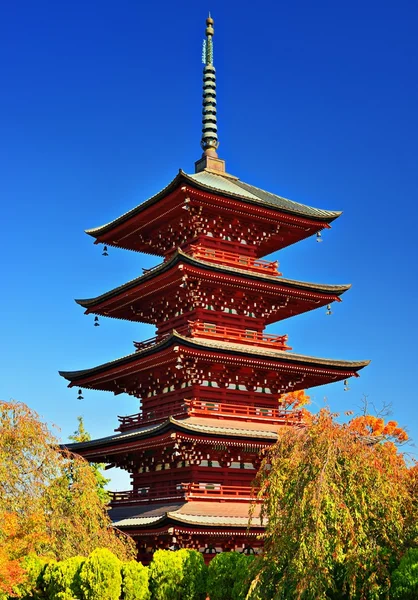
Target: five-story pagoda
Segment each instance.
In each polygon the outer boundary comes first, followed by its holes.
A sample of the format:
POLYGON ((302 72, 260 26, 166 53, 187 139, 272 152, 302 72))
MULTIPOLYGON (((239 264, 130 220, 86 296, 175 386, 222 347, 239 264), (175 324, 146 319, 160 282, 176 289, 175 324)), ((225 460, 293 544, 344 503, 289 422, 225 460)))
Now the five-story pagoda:
POLYGON ((279 402, 282 394, 354 377, 369 361, 353 362, 312 357, 291 352, 286 337, 265 333, 265 326, 339 300, 349 285, 322 285, 286 279, 278 271, 278 263, 263 261, 262 257, 312 235, 319 235, 341 213, 307 207, 250 185, 225 172, 225 162, 218 157, 215 69, 213 65, 213 20, 208 17, 204 49, 202 158, 196 162, 194 175, 181 172, 162 191, 109 224, 86 231, 98 243, 162 256, 162 263, 137 278, 94 299, 76 300, 88 313, 156 325, 156 338, 135 344, 135 352, 99 366, 77 372, 60 372, 74 387, 129 394, 141 400, 141 413, 120 418, 116 435, 67 446, 89 460, 127 469, 133 485, 129 491, 114 494, 110 513, 117 527, 131 534, 137 541, 140 559, 147 560, 156 547, 197 547, 209 558, 217 551, 232 549, 251 552, 262 544, 262 526, 255 518, 248 530, 248 510, 251 499, 251 484, 260 463, 262 449, 274 442, 281 427, 300 426, 300 413, 286 410, 279 402))

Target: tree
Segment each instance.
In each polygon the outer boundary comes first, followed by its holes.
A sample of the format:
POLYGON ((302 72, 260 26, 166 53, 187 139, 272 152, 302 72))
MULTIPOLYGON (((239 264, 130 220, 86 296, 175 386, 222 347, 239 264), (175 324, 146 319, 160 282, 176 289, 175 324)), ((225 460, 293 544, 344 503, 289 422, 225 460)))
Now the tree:
POLYGON ((138 562, 133 560, 123 564, 121 574, 122 572, 122 600, 150 600, 151 596, 149 589, 149 569, 138 562))
MULTIPOLYGON (((102 470, 105 465, 100 463, 90 463, 90 468, 92 469, 96 479, 96 490, 99 497, 105 506, 110 502, 110 493, 105 489, 110 480, 103 475, 102 470)), ((69 439, 74 442, 83 442, 90 441, 91 437, 85 428, 82 415, 77 417, 78 423, 78 428, 73 434, 69 436, 69 439)))
POLYGON ((392 442, 363 436, 354 424, 340 425, 329 411, 324 409, 317 415, 311 415, 310 423, 303 427, 289 427, 267 452, 256 480, 262 502, 261 519, 267 519, 264 552, 257 565, 258 573, 251 587, 250 598, 257 598, 318 600, 328 598, 374 598, 387 596, 390 583, 389 577, 390 565, 417 536, 417 510, 411 492, 411 477, 403 457, 392 442))
POLYGON ((119 600, 121 593, 122 578, 121 575, 121 561, 111 552, 105 548, 96 548, 89 556, 82 565, 79 576, 80 580, 80 586, 84 600, 119 600))
POLYGON ((96 546, 103 546, 112 550, 121 558, 131 558, 136 554, 133 541, 114 529, 97 492, 95 475, 85 460, 60 449, 58 441, 45 424, 40 421, 38 415, 22 403, 0 401, 0 540, 3 554, 14 574, 8 581, 0 579, 0 590, 7 590, 8 586, 19 583, 20 576, 19 563, 23 557, 31 552, 59 560, 78 555, 88 555, 96 546))

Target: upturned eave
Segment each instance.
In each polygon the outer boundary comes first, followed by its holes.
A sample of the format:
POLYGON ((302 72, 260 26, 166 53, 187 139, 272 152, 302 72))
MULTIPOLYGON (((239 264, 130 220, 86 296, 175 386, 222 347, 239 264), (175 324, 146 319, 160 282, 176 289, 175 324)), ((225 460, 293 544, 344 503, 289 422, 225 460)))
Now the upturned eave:
POLYGON ((322 294, 328 294, 340 297, 345 292, 351 288, 351 284, 325 284, 301 281, 252 272, 248 270, 225 266, 195 258, 178 249, 176 252, 169 260, 154 268, 149 270, 142 275, 96 297, 87 299, 76 299, 75 302, 84 308, 89 312, 94 312, 94 307, 131 290, 159 276, 180 263, 185 263, 202 268, 208 271, 218 272, 251 280, 267 283, 278 287, 282 287, 322 294))
POLYGON ((181 335, 174 330, 171 334, 147 348, 140 350, 123 357, 95 367, 78 371, 59 371, 59 374, 70 382, 69 387, 76 386, 78 382, 113 369, 135 363, 140 362, 143 357, 148 356, 177 345, 198 350, 207 351, 227 355, 243 356, 252 359, 263 359, 284 364, 291 364, 304 367, 321 367, 344 372, 350 371, 356 373, 369 364, 370 360, 354 361, 338 360, 308 356, 280 350, 274 350, 241 344, 197 338, 190 338, 181 335))
POLYGON ((341 211, 317 209, 271 193, 241 181, 237 178, 226 175, 218 175, 205 171, 190 176, 180 169, 175 178, 162 190, 142 203, 106 224, 85 230, 87 234, 97 239, 113 230, 120 225, 128 221, 158 202, 182 185, 187 185, 200 191, 240 201, 252 205, 256 205, 286 214, 308 219, 326 224, 330 223, 341 215, 341 211))

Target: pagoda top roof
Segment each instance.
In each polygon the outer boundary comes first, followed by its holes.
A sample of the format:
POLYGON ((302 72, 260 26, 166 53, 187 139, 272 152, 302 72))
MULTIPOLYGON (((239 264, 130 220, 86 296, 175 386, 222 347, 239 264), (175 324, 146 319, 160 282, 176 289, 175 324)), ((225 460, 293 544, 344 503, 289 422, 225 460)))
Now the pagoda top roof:
POLYGON ((170 259, 151 269, 147 270, 144 274, 125 283, 97 297, 88 299, 76 299, 75 302, 87 309, 112 298, 137 286, 148 280, 153 278, 166 271, 180 262, 185 262, 189 264, 203 268, 206 270, 242 276, 251 279, 262 281, 271 284, 304 290, 339 295, 350 289, 351 284, 339 284, 333 285, 299 281, 251 271, 217 264, 193 257, 178 249, 170 259))
POLYGON ((144 356, 150 355, 161 350, 178 344, 198 350, 207 350, 220 351, 224 353, 250 357, 251 356, 268 359, 277 360, 284 363, 307 366, 320 366, 327 368, 357 371, 368 365, 371 361, 348 361, 314 357, 285 351, 233 343, 221 340, 217 341, 206 339, 185 337, 174 331, 159 341, 152 345, 125 356, 92 368, 78 371, 59 371, 60 375, 71 382, 71 385, 76 385, 79 380, 104 372, 112 368, 126 365, 137 361, 144 356))
MULTIPOLYGON (((150 525, 161 524, 168 519, 177 522, 198 525, 240 527, 247 527, 249 523, 249 504, 241 502, 204 502, 195 501, 191 502, 130 507, 111 508, 109 515, 116 527, 142 527, 150 525)), ((251 522, 252 527, 261 527, 261 522, 259 517, 260 505, 254 505, 254 513, 251 522)))
POLYGON ((95 238, 110 231, 143 211, 184 184, 201 191, 230 198, 297 216, 329 223, 341 215, 342 211, 333 211, 314 208, 266 191, 262 189, 244 182, 234 176, 225 173, 219 174, 206 170, 193 174, 187 174, 180 169, 177 175, 165 188, 147 200, 107 224, 86 230, 87 233, 95 238))

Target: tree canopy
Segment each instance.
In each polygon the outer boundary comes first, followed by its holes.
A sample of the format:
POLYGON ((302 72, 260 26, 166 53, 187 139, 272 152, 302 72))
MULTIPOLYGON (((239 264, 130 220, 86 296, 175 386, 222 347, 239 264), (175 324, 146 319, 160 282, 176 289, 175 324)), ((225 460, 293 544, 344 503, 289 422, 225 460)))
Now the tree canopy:
POLYGON ((122 559, 134 557, 134 541, 113 528, 103 503, 97 492, 97 480, 94 472, 86 461, 61 449, 57 439, 45 424, 41 422, 37 414, 22 403, 0 401, 0 590, 7 590, 23 576, 20 562, 23 557, 33 552, 39 555, 61 560, 78 555, 87 555, 98 546, 108 548, 122 559))
POLYGON ((265 551, 258 564, 258 575, 252 585, 251 598, 318 600, 328 598, 384 598, 390 586, 390 569, 406 548, 417 541, 417 508, 413 490, 416 478, 393 443, 406 439, 403 431, 393 422, 387 425, 359 417, 344 425, 336 423, 334 415, 325 409, 312 416, 304 427, 290 427, 280 435, 278 442, 267 451, 257 478, 260 496, 264 498, 261 515, 266 524, 265 551))

